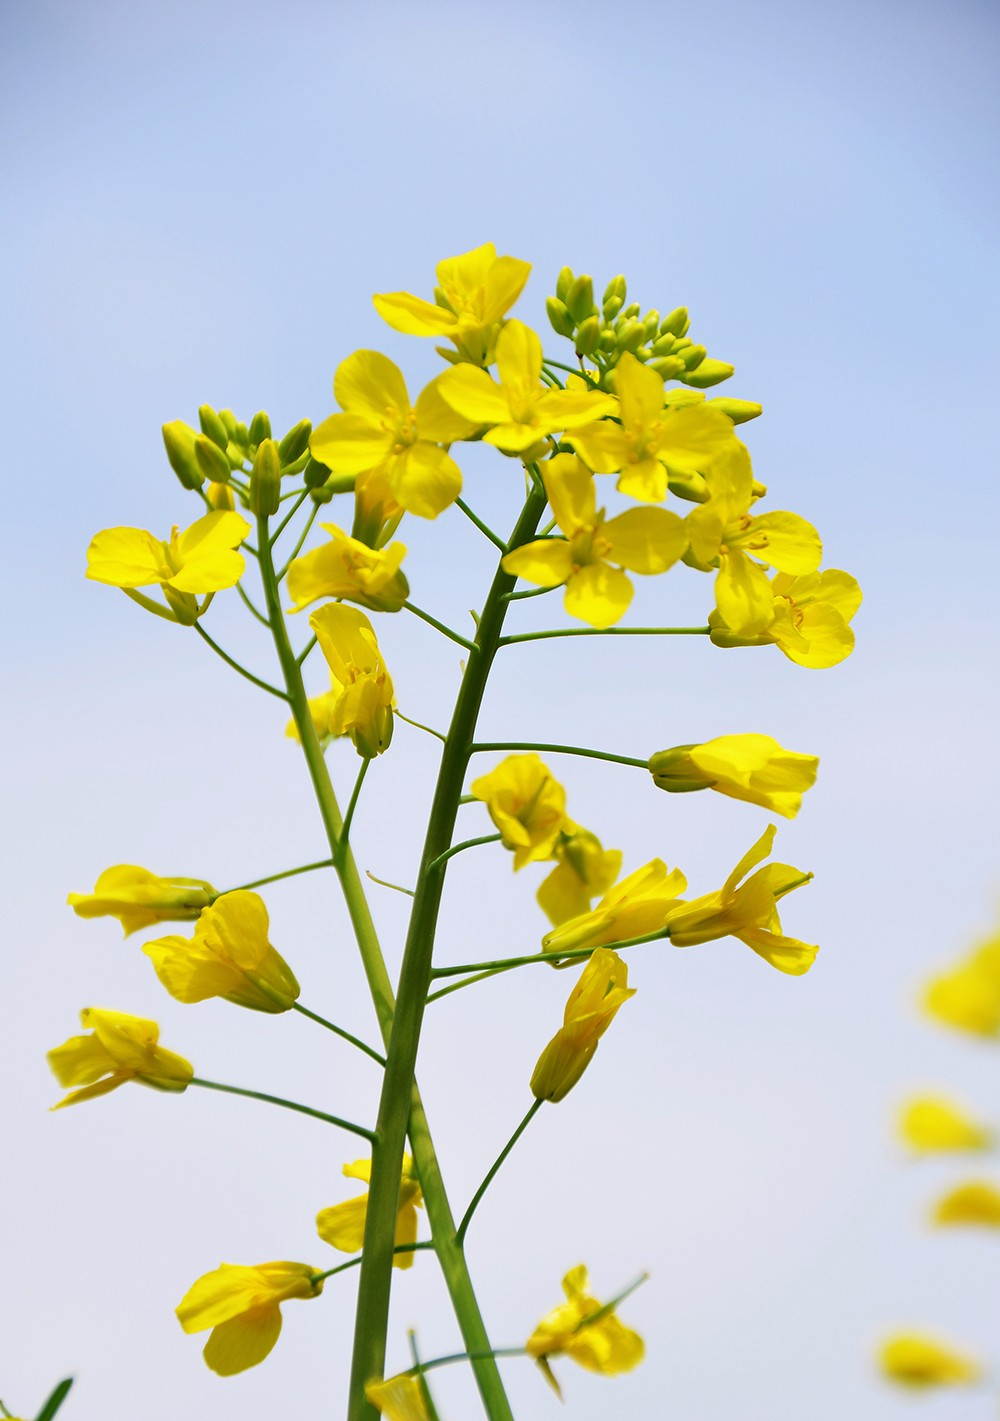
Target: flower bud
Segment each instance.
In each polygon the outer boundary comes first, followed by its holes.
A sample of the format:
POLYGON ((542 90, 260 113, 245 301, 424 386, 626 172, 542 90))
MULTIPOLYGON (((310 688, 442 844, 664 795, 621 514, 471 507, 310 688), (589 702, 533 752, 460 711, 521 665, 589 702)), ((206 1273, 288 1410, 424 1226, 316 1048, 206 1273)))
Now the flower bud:
POLYGON ((669 355, 651 359, 647 364, 653 369, 665 380, 677 378, 685 368, 683 360, 679 356, 669 355))
POLYGON ((200 472, 213 483, 226 484, 229 480, 231 472, 229 460, 218 444, 203 433, 194 438, 194 453, 200 472))
POLYGON ((643 342, 645 332, 642 322, 635 317, 630 317, 625 322, 618 334, 617 343, 618 349, 622 352, 635 352, 643 342))
POLYGON ((657 357, 665 356, 672 353, 677 343, 677 339, 669 333, 659 335, 652 343, 651 350, 653 355, 657 357))
POLYGON ((576 324, 580 324, 595 312, 593 286, 591 277, 585 274, 575 278, 564 299, 566 305, 576 324))
POLYGON ((573 319, 565 305, 559 298, 549 296, 546 300, 546 311, 551 325, 557 334, 567 337, 572 337, 575 327, 573 319))
POLYGON ((729 378, 734 372, 734 365, 710 358, 704 358, 695 371, 688 371, 680 378, 686 383, 695 388, 701 389, 708 388, 729 378))
POLYGON ((219 418, 223 425, 229 438, 232 439, 236 429, 237 422, 232 411, 228 409, 223 409, 218 412, 219 418))
POLYGON ((618 274, 610 281, 603 294, 602 302, 605 306, 613 301, 617 302, 617 309, 621 307, 624 303, 627 292, 625 276, 618 274))
POLYGON ((686 744, 659 752, 650 757, 648 764, 655 785, 669 792, 680 793, 702 790, 710 787, 710 783, 704 776, 700 776, 697 770, 690 762, 689 752, 696 747, 692 744, 686 744))
POLYGON ((265 411, 261 410, 253 416, 249 429, 249 443, 254 446, 258 446, 265 440, 271 438, 271 427, 269 417, 265 411))
POLYGON ((707 352, 705 347, 691 344, 684 349, 681 357, 688 372, 695 370, 704 362, 707 352))
POLYGON ((597 315, 591 315, 580 324, 577 330, 575 338, 575 349, 579 355, 588 355, 598 348, 602 329, 600 319, 597 315))
POLYGON ((602 305, 602 314, 605 322, 609 322, 613 321, 620 311, 623 304, 622 298, 614 296, 609 299, 605 300, 602 305))
POLYGON ((659 312, 652 308, 643 319, 643 322, 646 340, 652 341, 657 334, 659 319, 659 312))
POLYGON ((734 424, 739 424, 758 417, 762 412, 762 407, 759 403, 724 397, 715 397, 709 403, 733 420, 734 424))
POLYGON ((283 469, 294 463, 307 451, 312 428, 311 421, 303 419, 291 428, 280 441, 278 448, 279 461, 283 469))
POLYGON ((688 311, 686 307, 678 307, 671 311, 660 323, 659 329, 661 334, 671 334, 675 336, 681 336, 685 334, 689 326, 688 311))
POLYGON ((626 321, 637 318, 640 313, 640 308, 639 304, 634 302, 625 307, 621 314, 623 320, 626 321))
POLYGON ((670 491, 685 500, 700 504, 707 502, 710 496, 710 490, 707 482, 701 474, 695 471, 676 471, 670 470, 668 474, 668 487, 670 491))
POLYGON ((258 515, 269 516, 275 513, 279 507, 281 472, 277 445, 271 438, 265 438, 258 447, 251 474, 249 499, 251 511, 258 515))
POLYGON ((617 347, 617 339, 615 331, 608 325, 601 332, 598 348, 608 353, 615 351, 617 347))
POLYGON ((322 486, 327 480, 331 472, 328 467, 318 461, 310 454, 309 458, 303 471, 305 487, 313 490, 322 486))
POLYGON ((249 450, 250 444, 250 439, 249 432, 246 425, 241 422, 237 421, 231 436, 231 440, 245 451, 249 450))
POLYGON ((196 437, 195 431, 183 421, 176 420, 162 426, 162 435, 168 459, 184 488, 191 490, 199 488, 205 479, 196 458, 194 445, 196 437))
POLYGON ((225 450, 229 439, 229 435, 225 425, 220 417, 210 405, 204 404, 198 410, 200 426, 203 433, 211 439, 221 450, 225 450))
POLYGON ((574 281, 574 273, 570 267, 564 266, 560 271, 557 277, 556 284, 556 295, 561 301, 565 302, 567 294, 574 281))

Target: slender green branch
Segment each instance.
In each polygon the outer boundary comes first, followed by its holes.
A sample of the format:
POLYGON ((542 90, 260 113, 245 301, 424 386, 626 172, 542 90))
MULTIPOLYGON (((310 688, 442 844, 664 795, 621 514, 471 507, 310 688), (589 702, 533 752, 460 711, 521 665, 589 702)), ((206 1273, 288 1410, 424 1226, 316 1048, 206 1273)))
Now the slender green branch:
POLYGON ((445 978, 473 973, 483 976, 525 965, 557 965, 561 963, 590 957, 598 946, 605 946, 617 952, 629 948, 670 937, 669 925, 647 934, 623 940, 573 949, 562 950, 558 948, 504 959, 433 968, 431 974, 434 979, 445 978))
POLYGON ((361 763, 344 817, 339 840, 337 855, 338 861, 341 861, 348 845, 351 825, 364 781, 371 761, 370 757, 364 756, 361 763))
POLYGON ((504 646, 521 643, 559 638, 586 636, 644 636, 667 635, 709 635, 712 630, 709 626, 697 627, 649 628, 633 628, 611 627, 603 629, 591 628, 570 628, 510 635, 502 638, 499 645, 504 646))
POLYGON ((589 379, 592 385, 598 384, 593 378, 592 374, 580 365, 576 367, 564 364, 555 360, 545 357, 544 360, 544 366, 559 370, 589 379))
POLYGON ((276 575, 276 579, 279 584, 283 581, 291 564, 299 554, 302 548, 320 509, 320 503, 315 503, 308 516, 301 533, 292 551, 280 570, 276 575))
POLYGON ((456 505, 466 516, 502 553, 506 553, 507 548, 502 538, 498 535, 482 520, 476 514, 462 499, 457 498, 456 505))
POLYGON ((585 748, 558 744, 549 744, 525 742, 482 742, 472 744, 469 748, 469 754, 503 751, 516 751, 566 754, 610 762, 648 770, 648 760, 585 748))
POLYGON ((465 1236, 474 1213, 491 1183, 515 1145, 544 1102, 540 1099, 535 1099, 527 1112, 489 1170, 472 1199, 461 1221, 456 1234, 456 1240, 460 1247, 464 1245, 465 1236))
POLYGON ((564 388, 561 381, 550 371, 543 367, 540 373, 541 377, 546 384, 551 388, 561 389, 564 388))
MULTIPOLYGON (((467 1361, 475 1363, 486 1358, 506 1358, 521 1357, 529 1355, 525 1347, 491 1349, 489 1352, 464 1352, 451 1354, 423 1361, 420 1365, 420 1373, 444 1366, 467 1361)), ((416 1374, 416 1369, 411 1367, 410 1372, 416 1374)))
POLYGON ((61 1407, 73 1385, 73 1377, 65 1379, 58 1384, 50 1395, 37 1416, 36 1421, 52 1421, 61 1407))
POLYGON ((304 865, 267 876, 223 891, 227 892, 247 891, 304 873, 314 871, 322 868, 335 866, 332 857, 304 865))
POLYGON ((423 731, 444 743, 446 742, 446 736, 442 733, 409 717, 402 714, 398 709, 394 709, 393 713, 395 717, 414 727, 423 731))
POLYGON ((246 679, 261 689, 278 698, 287 701, 288 697, 283 691, 262 680, 242 666, 224 651, 196 621, 193 628, 205 642, 233 669, 246 679))
MULTIPOLYGON (((359 1266, 362 1260, 360 1255, 321 1273, 313 1275, 315 1281, 324 1281, 331 1277, 359 1266)), ((393 1253, 397 1254, 428 1250, 434 1249, 434 1243, 430 1240, 423 1240, 394 1246, 393 1253)))
POLYGON ((250 598, 243 587, 242 580, 236 583, 236 591, 247 608, 256 619, 266 627, 270 627, 267 618, 263 615, 250 598))
POLYGON ((415 897, 415 891, 379 878, 366 869, 365 874, 372 882, 411 897, 415 897))
POLYGON ((314 633, 308 641, 303 649, 295 658, 297 666, 301 667, 319 641, 317 637, 314 633))
POLYGON ((193 1076, 187 1084, 212 1090, 245 1097, 254 1100, 276 1105, 311 1117, 336 1126, 371 1142, 375 1140, 375 1134, 366 1128, 337 1116, 320 1111, 308 1106, 269 1094, 219 1083, 193 1076))
POLYGON ((476 982, 499 975, 510 968, 502 967, 494 970, 485 971, 463 979, 448 986, 428 994, 426 1001, 428 1005, 448 995, 476 982))
POLYGON ((272 550, 284 530, 310 493, 310 489, 303 489, 298 496, 290 509, 271 536, 270 545, 272 550))
POLYGON ((0 1413, 5 1418, 11 1418, 12 1414, 6 1407, 2 1400, 0 1400, 0 1413))
POLYGON ((426 871, 430 872, 436 869, 445 862, 460 852, 473 847, 502 841, 502 836, 499 832, 490 835, 469 839, 452 846, 433 860, 427 867, 426 871))
POLYGON ((431 1394, 428 1383, 422 1372, 422 1360, 419 1353, 415 1330, 411 1328, 408 1332, 408 1340, 411 1357, 418 1381, 425 1409, 427 1413, 427 1421, 440 1421, 440 1417, 431 1394))
POLYGON ((402 604, 406 609, 436 629, 444 635, 469 651, 473 650, 475 644, 407 600, 402 604))
POLYGON ((171 622, 177 623, 178 619, 171 610, 135 589, 131 588, 122 588, 122 590, 129 599, 155 615, 171 622))
POLYGON ((538 587, 524 590, 517 592, 512 592, 506 595, 505 601, 510 602, 524 600, 545 595, 553 591, 557 590, 556 587, 538 587))
POLYGON ((314 1012, 297 1002, 292 1002, 292 1009, 307 1018, 321 1025, 354 1046, 382 1066, 385 1067, 385 1057, 348 1031, 314 1012))

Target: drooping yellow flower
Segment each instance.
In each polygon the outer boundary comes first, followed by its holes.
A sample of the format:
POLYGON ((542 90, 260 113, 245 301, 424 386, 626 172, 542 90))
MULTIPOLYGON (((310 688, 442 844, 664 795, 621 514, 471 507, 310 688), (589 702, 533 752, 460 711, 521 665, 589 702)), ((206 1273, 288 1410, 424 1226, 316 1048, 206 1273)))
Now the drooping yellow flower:
POLYGON ((667 496, 668 474, 700 475, 737 443, 732 418, 706 404, 678 404, 666 398, 662 377, 627 352, 616 366, 615 381, 620 424, 607 420, 572 427, 566 439, 594 473, 619 473, 618 490, 645 502, 661 502, 667 496))
POLYGON ((826 668, 837 664, 848 656, 854 648, 855 638, 849 623, 861 603, 862 595, 856 580, 844 571, 831 569, 798 577, 782 572, 770 579, 774 617, 766 629, 755 635, 740 636, 727 626, 717 608, 708 615, 712 643, 721 647, 765 645, 773 643, 791 660, 805 667, 826 668))
POLYGON ((502 836, 503 845, 514 853, 514 869, 519 871, 526 863, 552 858, 559 835, 565 824, 565 790, 537 754, 518 754, 509 756, 491 771, 475 780, 470 787, 472 795, 486 804, 491 817, 502 836))
POLYGON ((553 851, 558 864, 538 887, 536 899, 554 927, 570 919, 589 912, 593 899, 606 893, 614 883, 621 869, 622 855, 621 850, 605 850, 594 834, 566 820, 553 851))
POLYGON ((678 903, 668 922, 670 941, 680 947, 694 945, 730 935, 742 941, 778 970, 791 975, 801 975, 810 969, 819 948, 782 934, 776 903, 785 894, 811 880, 812 874, 783 863, 768 864, 741 883, 745 876, 770 853, 776 829, 771 824, 736 866, 720 890, 685 903, 678 903))
MULTIPOLYGON (((320 1211, 316 1219, 318 1233, 323 1240, 338 1250, 350 1253, 362 1250, 369 1195, 364 1194, 320 1211)), ((416 1242, 417 1234, 417 1208, 423 1206, 422 1193, 409 1155, 404 1155, 397 1213, 395 1247, 416 1242)), ((371 1161, 362 1159, 343 1166, 343 1175, 370 1182, 371 1161)), ((393 1267, 407 1269, 413 1266, 415 1254, 412 1250, 394 1254, 393 1267)))
POLYGON ((1000 1035, 1000 936, 983 943, 952 969, 931 979, 925 990, 923 1004, 928 1013, 941 1023, 978 1036, 993 1037, 1000 1035))
POLYGON ((377 351, 358 350, 341 363, 335 375, 334 394, 344 412, 330 416, 313 431, 309 447, 315 459, 342 474, 363 475, 377 469, 399 507, 431 520, 456 500, 462 489, 462 473, 443 446, 477 432, 478 426, 463 419, 441 399, 436 380, 427 386, 412 406, 402 373, 392 361, 377 351))
POLYGON ((932 1211, 931 1219, 934 1224, 940 1226, 963 1226, 1000 1228, 1000 1190, 993 1182, 982 1180, 971 1180, 959 1184, 938 1200, 932 1211))
POLYGON ((915 1152, 926 1153, 961 1151, 978 1151, 990 1148, 993 1141, 992 1132, 977 1121, 962 1107, 946 1097, 935 1095, 913 1097, 904 1103, 898 1115, 898 1131, 902 1142, 915 1152))
POLYGON ((289 1010, 300 993, 299 983, 286 962, 268 941, 269 919, 263 900, 254 891, 238 890, 221 895, 199 916, 193 939, 173 935, 146 943, 142 951, 150 958, 160 982, 175 999, 190 1005, 217 996, 240 1006, 272 1014, 289 1010))
POLYGON ((566 612, 602 630, 618 621, 631 603, 633 588, 624 570, 646 575, 663 573, 683 556, 688 541, 683 520, 667 510, 656 508, 633 508, 605 522, 604 509, 597 510, 594 477, 574 455, 560 454, 546 461, 541 470, 548 500, 564 539, 545 538, 522 545, 501 559, 505 570, 542 587, 565 585, 566 612))
POLYGON ((251 1266, 222 1264, 196 1281, 178 1305, 175 1313, 186 1334, 213 1329, 202 1353, 207 1364, 219 1376, 231 1376, 258 1364, 268 1356, 278 1339, 282 1326, 281 1303, 293 1299, 309 1299, 319 1295, 324 1287, 319 1270, 302 1263, 280 1261, 251 1266))
POLYGON ((87 552, 87 578, 128 590, 159 584, 171 609, 181 618, 194 621, 198 610, 194 595, 213 593, 236 585, 245 569, 245 558, 235 550, 249 534, 251 527, 239 513, 214 510, 198 520, 181 534, 175 526, 168 542, 159 540, 145 530, 118 527, 102 531, 92 539, 87 552))
POLYGON ((604 1375, 616 1375, 631 1370, 644 1359, 644 1344, 638 1334, 624 1326, 612 1310, 604 1312, 601 1305, 588 1291, 588 1272, 582 1263, 565 1274, 562 1285, 567 1301, 545 1316, 525 1343, 528 1353, 539 1361, 551 1382, 556 1385, 548 1366, 548 1358, 555 1355, 567 1355, 587 1370, 604 1375), (599 1313, 597 1320, 588 1324, 588 1319, 599 1313))
POLYGON ((499 383, 477 366, 460 363, 441 374, 437 383, 442 399, 463 417, 479 426, 490 425, 483 439, 507 454, 515 455, 531 449, 547 436, 589 422, 615 410, 614 398, 592 391, 552 390, 541 382, 542 348, 538 335, 523 323, 511 319, 497 338, 496 355, 499 383))
POLYGON ((817 757, 785 750, 771 737, 759 734, 724 735, 701 744, 677 746, 654 754, 648 763, 656 787, 672 792, 686 792, 709 788, 727 796, 762 806, 792 819, 798 813, 803 794, 814 784, 819 761, 817 757))
MULTIPOLYGON (((320 738, 348 735, 363 758, 372 758, 386 750, 391 742, 393 730, 394 689, 371 623, 363 612, 332 602, 310 616, 310 623, 329 667, 332 691, 309 701, 310 712, 320 738)), ((293 721, 288 733, 296 733, 293 721)))
POLYGON ((926 1334, 906 1332, 894 1335, 886 1339, 879 1352, 879 1364, 885 1376, 892 1381, 908 1387, 922 1389, 948 1385, 975 1383, 982 1377, 982 1368, 976 1360, 960 1353, 948 1345, 926 1334))
POLYGON ((531 1079, 530 1088, 536 1099, 555 1103, 562 1100, 579 1080, 596 1051, 600 1040, 619 1009, 636 991, 627 987, 627 967, 620 957, 608 948, 598 948, 587 962, 565 1008, 563 1025, 541 1054, 531 1079))
POLYGON ((368 1383, 365 1388, 366 1397, 388 1421, 431 1421, 431 1414, 427 1407, 423 1385, 417 1376, 405 1373, 383 1381, 368 1383))
POLYGON ((80 1012, 81 1025, 92 1030, 90 1035, 72 1037, 46 1054, 49 1064, 62 1087, 83 1087, 70 1093, 52 1109, 57 1109, 101 1096, 130 1081, 167 1091, 184 1091, 193 1075, 193 1067, 188 1061, 158 1045, 159 1028, 155 1022, 104 1009, 86 1008, 80 1012))
POLYGON ((544 951, 555 953, 616 943, 655 932, 664 927, 677 905, 678 896, 686 887, 686 878, 678 868, 670 871, 662 860, 654 859, 610 889, 593 910, 564 922, 541 939, 544 951))
POLYGON ((487 243, 466 253, 442 261, 436 269, 438 283, 434 304, 404 292, 375 295, 373 301, 378 312, 392 328, 406 334, 445 337, 454 342, 458 358, 478 365, 491 363, 501 320, 520 295, 531 269, 530 263, 508 256, 497 257, 495 244, 487 243))
POLYGON ((406 550, 403 544, 394 541, 386 548, 375 550, 351 537, 335 524, 321 524, 322 528, 331 535, 331 541, 294 560, 289 567, 287 586, 296 612, 322 597, 347 600, 374 610, 398 611, 407 597, 409 590, 406 578, 400 569, 406 550))
POLYGON ((139 866, 122 864, 110 867, 99 876, 92 894, 68 894, 67 902, 80 918, 115 917, 120 921, 126 936, 155 922, 196 919, 216 895, 214 888, 206 881, 175 876, 160 877, 139 866))

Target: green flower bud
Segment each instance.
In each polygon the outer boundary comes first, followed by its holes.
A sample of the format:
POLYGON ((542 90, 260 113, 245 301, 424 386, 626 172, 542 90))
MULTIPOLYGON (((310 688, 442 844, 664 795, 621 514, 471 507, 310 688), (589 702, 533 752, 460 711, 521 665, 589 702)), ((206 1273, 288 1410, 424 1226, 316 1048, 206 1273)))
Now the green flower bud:
POLYGON ((578 325, 595 313, 592 277, 584 275, 575 278, 566 295, 564 301, 574 321, 578 325))
POLYGON ((610 327, 606 327, 602 330, 598 348, 605 352, 610 353, 616 350, 617 346, 617 337, 615 331, 610 327))
POLYGON ((247 426, 241 422, 237 421, 230 440, 245 450, 249 450, 251 442, 247 426))
POLYGON ((234 442, 230 441, 227 445, 225 451, 226 457, 229 463, 231 470, 241 469, 243 465, 246 455, 246 450, 234 442))
POLYGON ((675 336, 683 336, 689 327, 688 309, 684 307, 678 307, 667 314, 660 323, 659 330, 661 334, 671 334, 675 336))
POLYGON ((644 331, 642 322, 633 317, 628 319, 618 333, 617 344, 619 350, 623 352, 630 351, 634 352, 643 343, 644 331))
POLYGON ((261 410, 253 416, 249 429, 249 443, 255 447, 265 440, 271 438, 271 427, 269 417, 265 411, 261 410))
POLYGON ((626 321, 637 318, 640 313, 640 307, 638 303, 631 303, 624 308, 621 314, 624 321, 626 321))
POLYGON ((705 360, 707 353, 705 346, 692 345, 683 350, 681 357, 688 372, 697 369, 705 360))
POLYGON ((652 341, 657 334, 659 319, 659 312, 652 308, 643 319, 643 323, 645 332, 645 336, 648 341, 652 341))
POLYGON ((733 420, 736 425, 758 417, 762 412, 762 404, 725 397, 715 397, 709 403, 733 420))
MULTIPOLYGON (((356 475, 346 475, 328 474, 326 482, 310 488, 310 495, 314 502, 321 504, 328 503, 336 493, 351 492, 355 489, 356 475)), ((402 515, 396 518, 393 528, 397 524, 402 515)), ((322 469, 322 465, 316 464, 315 468, 322 469)), ((357 537, 357 533, 352 530, 352 536, 357 537)), ((354 520, 357 521, 357 513, 354 520)))
POLYGON ((670 491, 685 500, 700 504, 707 502, 710 496, 709 487, 704 477, 696 471, 684 472, 668 471, 668 487, 670 491))
POLYGON ((618 310, 624 303, 627 292, 625 276, 619 274, 610 281, 604 292, 602 300, 604 306, 616 300, 618 310))
POLYGON ((706 357, 701 362, 696 370, 687 372, 679 377, 683 382, 695 388, 702 389, 708 388, 729 378, 734 372, 734 366, 725 362, 706 357))
POLYGON ((549 296, 546 300, 546 311, 551 325, 557 334, 567 337, 572 337, 575 327, 573 319, 565 305, 559 298, 549 296))
POLYGON ((250 479, 249 500, 251 511, 258 515, 271 516, 279 508, 281 471, 277 445, 272 439, 266 438, 258 446, 250 479))
POLYGON ((589 355, 596 349, 599 343, 602 329, 599 317, 595 315, 591 315, 580 324, 577 330, 575 338, 575 348, 577 353, 581 355, 589 355))
POLYGON ((303 471, 303 477, 306 488, 313 490, 320 488, 328 479, 331 471, 324 465, 318 461, 310 454, 309 458, 303 471))
POLYGON ((676 343, 676 337, 668 333, 659 336, 652 343, 651 349, 653 355, 657 357, 661 356, 670 355, 674 350, 676 343))
POLYGON ((282 439, 278 447, 279 461, 283 468, 294 463, 306 452, 312 430, 311 420, 303 419, 291 428, 282 439))
POLYGON ((650 367, 656 370, 664 380, 677 378, 684 370, 683 360, 679 356, 670 355, 651 359, 648 363, 650 367))
POLYGON ((230 463, 226 455, 213 440, 204 434, 195 436, 194 451, 198 466, 202 474, 214 483, 227 484, 231 473, 230 463))
POLYGON ((220 419, 230 439, 232 439, 236 429, 237 422, 235 416, 231 410, 227 409, 222 409, 218 413, 220 419))
POLYGON ((200 426, 203 433, 215 443, 224 452, 229 439, 229 435, 225 425, 220 417, 210 405, 204 404, 198 410, 200 426))
POLYGON ((602 314, 605 322, 609 323, 613 321, 620 311, 623 304, 622 297, 614 296, 603 301, 602 310, 602 314))
POLYGON ((194 430, 183 421, 176 420, 162 426, 162 435, 168 459, 183 487, 190 490, 199 489, 205 478, 196 460, 194 445, 197 436, 194 430))
POLYGON ((570 267, 564 266, 560 271, 557 277, 556 284, 556 293, 557 298, 564 302, 567 294, 574 281, 574 273, 570 267))
POLYGON ((701 775, 689 759, 689 753, 694 747, 693 743, 658 752, 649 758, 648 766, 655 785, 663 790, 676 793, 693 792, 711 787, 711 782, 701 775))

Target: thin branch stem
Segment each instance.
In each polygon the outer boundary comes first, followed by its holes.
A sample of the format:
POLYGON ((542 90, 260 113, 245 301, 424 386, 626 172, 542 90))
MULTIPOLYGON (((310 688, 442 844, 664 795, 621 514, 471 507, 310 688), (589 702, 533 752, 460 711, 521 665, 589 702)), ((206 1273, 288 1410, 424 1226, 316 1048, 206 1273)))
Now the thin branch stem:
POLYGON ((447 637, 467 650, 473 651, 475 644, 407 600, 402 604, 406 609, 433 627, 447 637))
POLYGON ((308 1106, 269 1094, 219 1083, 193 1076, 187 1084, 229 1094, 237 1095, 288 1109, 336 1126, 373 1143, 376 1137, 373 1131, 337 1116, 320 1111, 308 1106))
POLYGON ((133 588, 122 588, 122 590, 129 599, 155 615, 171 622, 177 623, 178 619, 173 612, 166 607, 159 604, 151 598, 133 588))
POLYGON ((442 733, 407 716, 401 713, 398 709, 394 709, 393 713, 395 717, 416 728, 421 730, 434 737, 443 743, 446 743, 446 736, 442 733))
POLYGON ((351 825, 362 787, 371 761, 369 757, 363 757, 345 814, 339 841, 337 855, 338 861, 342 861, 348 845, 351 825))
POLYGON ((276 530, 271 534, 270 545, 272 550, 284 530, 310 493, 310 489, 302 489, 291 508, 279 524, 276 530))
POLYGON ((476 514, 462 499, 458 498, 455 502, 457 506, 476 527, 503 553, 508 552, 507 547, 502 538, 498 535, 482 520, 476 514))
POLYGON ((473 847, 502 841, 502 836, 499 832, 489 835, 466 840, 454 845, 439 855, 428 864, 426 872, 430 872, 460 852, 473 847))
MULTIPOLYGON (((472 1362, 480 1361, 487 1357, 492 1358, 504 1358, 521 1357, 530 1355, 525 1347, 492 1349, 489 1353, 466 1352, 450 1354, 422 1362, 419 1369, 421 1373, 443 1366, 467 1361, 472 1362)), ((415 1368, 410 1371, 415 1372, 415 1368)))
POLYGON ((586 636, 606 636, 709 635, 712 630, 709 626, 697 627, 647 628, 631 628, 611 627, 603 629, 593 628, 570 628, 509 635, 501 639, 499 646, 508 646, 513 644, 559 638, 586 636))
POLYGON ((315 503, 308 516, 301 533, 292 551, 280 570, 276 575, 276 580, 279 585, 284 579, 291 564, 299 554, 304 543, 319 512, 320 504, 315 503))
POLYGON ((297 666, 301 667, 318 642, 318 638, 314 633, 301 651, 295 658, 297 666))
POLYGON ((483 742, 472 744, 469 748, 469 755, 486 752, 513 751, 567 754, 640 768, 648 770, 648 760, 618 755, 614 753, 567 745, 526 742, 483 742))
POLYGON ((524 590, 518 592, 514 591, 506 595, 505 600, 509 602, 524 600, 548 594, 556 590, 556 587, 538 587, 524 590))
POLYGON ((489 961, 433 968, 431 976, 436 979, 475 973, 480 978, 525 965, 543 965, 555 966, 575 960, 589 958, 599 946, 605 946, 617 952, 654 941, 671 937, 669 924, 663 928, 644 935, 628 939, 578 948, 562 950, 556 947, 546 951, 489 961))
POLYGON ((236 589, 238 594, 248 609, 257 620, 266 627, 270 626, 267 618, 256 606, 250 598, 243 587, 241 580, 236 583, 236 589))
MULTIPOLYGON (((323 1281, 338 1274, 360 1266, 362 1260, 360 1255, 319 1274, 313 1276, 315 1281, 323 1281)), ((434 1245, 431 1240, 424 1240, 395 1246, 393 1250, 394 1254, 406 1253, 433 1249, 434 1245)))
POLYGON ((489 1170, 472 1199, 461 1221, 456 1234, 456 1240, 459 1246, 463 1248, 465 1236, 474 1213, 492 1181, 521 1136, 544 1102, 536 1098, 489 1170))
POLYGON ((415 891, 379 878, 366 869, 365 871, 366 877, 375 883, 406 895, 412 898, 415 896, 415 891))
POLYGON ((325 859, 270 875, 223 891, 225 892, 248 891, 288 878, 327 867, 334 867, 334 862, 332 858, 325 859))
POLYGON ((321 1025, 354 1046, 382 1066, 385 1067, 385 1057, 348 1031, 314 1012, 297 1002, 293 1002, 291 1008, 303 1016, 321 1025))
POLYGON ((247 670, 222 649, 201 626, 196 620, 193 625, 195 630, 199 635, 211 648, 217 654, 233 669, 253 684, 272 695, 287 702, 288 698, 285 692, 269 684, 247 670))

